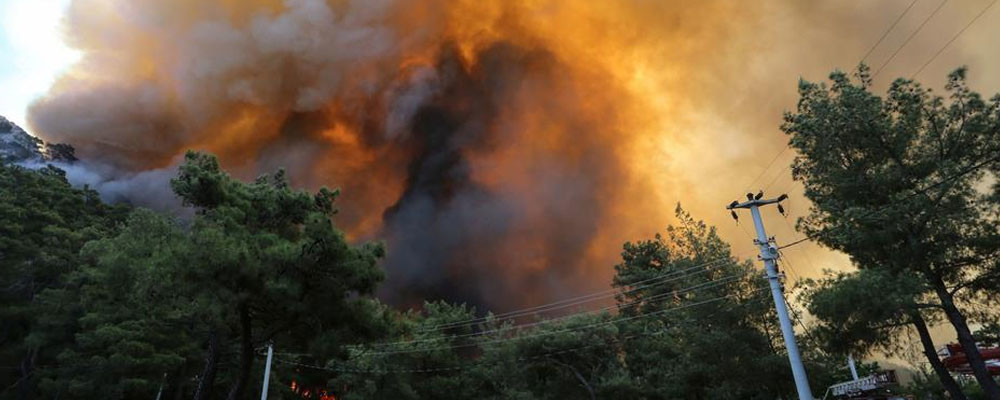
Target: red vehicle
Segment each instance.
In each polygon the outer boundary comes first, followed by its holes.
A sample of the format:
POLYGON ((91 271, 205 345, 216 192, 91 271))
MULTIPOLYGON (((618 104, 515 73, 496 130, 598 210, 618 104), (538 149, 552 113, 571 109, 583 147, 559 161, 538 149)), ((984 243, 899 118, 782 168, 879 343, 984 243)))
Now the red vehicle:
MULTIPOLYGON (((961 345, 952 343, 947 345, 938 351, 938 355, 942 358, 943 365, 951 371, 964 374, 973 374, 961 345)), ((993 376, 1000 376, 1000 348, 993 347, 979 349, 988 369, 993 376)))

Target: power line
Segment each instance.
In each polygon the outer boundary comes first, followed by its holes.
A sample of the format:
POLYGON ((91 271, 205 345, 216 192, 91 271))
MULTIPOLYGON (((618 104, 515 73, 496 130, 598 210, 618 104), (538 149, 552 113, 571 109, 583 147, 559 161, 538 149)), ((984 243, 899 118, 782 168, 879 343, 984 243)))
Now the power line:
POLYGON ((871 46, 871 47, 861 59, 861 62, 864 62, 867 58, 888 35, 917 2, 917 0, 913 0, 909 5, 896 19, 877 41, 876 43, 871 46))
POLYGON ((791 243, 779 247, 779 251, 796 245, 809 240, 819 235, 807 235, 806 237, 802 238, 791 243))
MULTIPOLYGON (((861 59, 860 62, 864 62, 871 53, 876 49, 879 44, 881 44, 888 35, 897 25, 901 20, 912 8, 916 4, 917 0, 913 0, 886 30, 876 42, 875 42, 861 59)), ((756 177, 747 188, 748 191, 754 182, 755 183, 770 167, 778 158, 781 155, 791 146, 787 146, 781 150, 761 173, 757 178, 756 177)), ((765 191, 771 187, 783 175, 785 171, 790 169, 791 164, 789 164, 771 180, 769 184, 764 189, 765 191)), ((890 60, 895 56, 895 52, 890 58, 890 60)), ((898 54, 899 49, 895 50, 898 54)), ((908 37, 907 42, 910 41, 908 37)), ((947 0, 943 1, 947 3, 947 0)), ((906 43, 902 44, 905 46, 906 43)), ((924 23, 926 23, 925 19, 924 23)))
MULTIPOLYGON (((300 367, 333 372, 350 373, 426 373, 461 370, 474 366, 495 364, 504 360, 493 362, 480 362, 466 363, 460 366, 429 368, 387 369, 376 369, 336 368, 283 360, 276 357, 276 362, 300 367)), ((544 353, 528 357, 519 357, 515 361, 529 361, 541 358, 550 357, 554 355, 563 354, 609 344, 610 343, 593 343, 587 345, 544 353)), ((653 336, 664 333, 667 329, 661 329, 627 336, 620 339, 612 338, 609 342, 618 343, 642 337, 653 336)), ((766 298, 766 296, 756 296, 745 299, 748 301, 726 308, 730 310, 745 306, 766 298)), ((678 309, 718 301, 731 296, 723 296, 711 300, 675 308, 678 309)), ((763 290, 757 290, 750 293, 757 293, 763 290)), ((278 354, 289 354, 287 353, 274 353, 278 354)))
MULTIPOLYGON (((376 355, 387 354, 404 354, 446 349, 467 347, 471 347, 483 344, 501 343, 503 342, 541 336, 546 336, 557 333, 569 332, 586 329, 598 326, 603 326, 612 323, 633 319, 637 317, 653 315, 661 313, 666 310, 661 311, 629 317, 624 317, 607 321, 582 325, 556 331, 544 332, 541 334, 524 336, 509 338, 499 338, 477 343, 472 343, 460 345, 412 349, 383 351, 377 352, 370 352, 366 354, 376 355)), ((692 287, 685 291, 678 294, 707 289, 719 285, 712 285, 708 286, 700 285, 694 285, 699 287, 692 287)), ((586 313, 580 313, 581 316, 586 313)))
POLYGON ((877 76, 895 57, 922 29, 926 24, 931 19, 937 14, 948 1, 949 0, 943 0, 933 12, 926 18, 922 22, 892 54, 872 75, 872 77, 877 76))
POLYGON ((695 273, 707 272, 714 265, 727 259, 718 259, 712 261, 675 271, 659 276, 635 282, 629 284, 632 288, 621 292, 616 288, 606 290, 559 301, 504 313, 436 325, 426 329, 422 329, 417 332, 426 332, 474 325, 486 322, 498 322, 528 315, 560 309, 622 294, 627 294, 654 286, 678 280, 691 276, 687 272, 695 269, 706 268, 695 273))
POLYGON ((411 340, 374 344, 378 346, 387 346, 437 342, 443 340, 451 340, 471 337, 484 336, 493 333, 498 333, 544 325, 586 315, 595 315, 615 309, 619 309, 669 297, 718 286, 735 281, 746 276, 750 270, 722 278, 700 283, 686 288, 677 289, 632 302, 604 307, 599 309, 567 315, 555 318, 524 324, 507 326, 483 331, 448 336, 415 340, 411 340))
POLYGON ((745 190, 749 192, 752 188, 753 184, 757 182, 770 168, 779 158, 782 154, 790 148, 786 145, 776 154, 762 171, 746 186, 745 190))
POLYGON ((752 240, 753 238, 753 237, 746 229, 743 225, 739 224, 738 220, 737 222, 737 225, 746 236, 752 240))
MULTIPOLYGON (((790 313, 792 317, 795 321, 798 326, 802 329, 803 333, 809 332, 807 328, 796 313, 795 314, 794 309, 790 313)), ((782 257, 778 259, 789 268, 787 269, 795 275, 794 269, 789 260, 785 258, 783 253, 780 253, 782 257)), ((787 301, 787 297, 785 300, 786 303, 791 304, 787 301)), ((782 296, 785 296, 785 293, 783 291, 782 296)))
MULTIPOLYGON (((893 202, 898 203, 926 193, 928 191, 951 181, 962 177, 978 170, 990 164, 1000 161, 1000 155, 972 165, 953 175, 944 178, 928 186, 893 202)), ((827 232, 816 232, 786 245, 779 247, 779 250, 788 248, 809 240, 813 239, 826 233, 827 232)), ((890 208, 894 204, 886 204, 854 218, 856 219, 864 218, 884 209, 890 208)))
POLYGON ((686 272, 701 268, 708 268, 716 264, 730 260, 727 258, 720 258, 679 270, 667 272, 663 275, 629 283, 632 288, 624 291, 614 288, 549 303, 502 313, 440 324, 417 331, 426 332, 473 325, 489 321, 497 321, 508 320, 527 315, 560 309, 620 294, 624 294, 644 289, 652 285, 656 281, 666 279, 679 279, 684 277, 686 272))
POLYGON ((915 72, 909 77, 912 79, 921 72, 935 59, 952 43, 960 36, 995 4, 998 2, 995 0, 989 4, 971 20, 947 42, 928 60, 915 72))
MULTIPOLYGON (((805 257, 807 262, 811 268, 815 271, 816 269, 815 265, 811 259, 811 258, 808 253, 809 252, 803 252, 804 257, 805 257)), ((794 227, 787 221, 787 218, 784 218, 783 220, 785 224, 792 233, 796 233, 796 231, 794 227)), ((780 246, 779 249, 780 251, 780 246)))
MULTIPOLYGON (((860 62, 864 62, 871 54, 884 40, 903 18, 913 7, 916 4, 917 0, 913 0, 885 31, 880 37, 869 49, 861 59, 860 62)), ((787 145, 778 152, 767 166, 746 188, 747 192, 751 189, 752 185, 763 176, 784 152, 788 150, 791 147, 787 145)), ((782 176, 784 171, 790 169, 790 165, 785 168, 763 189, 766 190, 771 186, 782 176)))
MULTIPOLYGON (((566 333, 584 330, 640 318, 646 318, 661 315, 670 312, 713 302, 722 300, 731 296, 721 296, 712 299, 648 313, 643 313, 627 317, 620 317, 606 321, 588 324, 564 329, 548 331, 532 335, 527 335, 508 338, 500 338, 472 343, 415 349, 411 349, 392 351, 371 352, 365 353, 371 355, 381 355, 408 354, 442 350, 449 350, 461 348, 476 347, 488 344, 495 344, 519 340, 548 336, 561 333, 566 333)), ((754 292, 765 289, 759 289, 754 292)))
POLYGON ((742 273, 735 275, 703 283, 686 288, 671 291, 652 296, 639 300, 627 303, 603 307, 599 309, 571 314, 555 318, 529 323, 508 326, 482 331, 443 337, 385 343, 379 343, 375 345, 384 346, 433 342, 444 340, 450 340, 462 338, 481 336, 485 336, 492 333, 497 333, 544 325, 586 315, 594 315, 613 310, 613 309, 634 306, 647 302, 690 292, 696 290, 706 289, 711 287, 720 286, 721 284, 731 282, 746 275, 748 273, 742 273))
POLYGON ((793 266, 791 265, 790 261, 787 260, 784 253, 779 250, 779 254, 780 256, 779 261, 784 264, 785 264, 787 270, 791 273, 793 278, 797 281, 799 280, 799 274, 795 271, 793 266))
POLYGON ((768 184, 764 189, 766 191, 783 176, 784 176, 784 172, 790 170, 792 164, 789 164, 771 180, 768 184))
MULTIPOLYGON (((947 42, 929 59, 916 71, 911 76, 911 80, 919 74, 949 46, 991 8, 999 1, 994 0, 985 7, 947 42)), ((944 0, 939 5, 904 42, 890 57, 873 75, 877 75, 916 34, 943 6, 949 0, 944 0)), ((884 39, 916 2, 916 0, 914 0, 900 15, 873 46, 869 50, 862 59, 863 62, 871 53, 884 39)), ((783 249, 791 247, 816 237, 814 236, 808 236, 778 248, 783 249)), ((931 187, 923 189, 924 192, 931 187)))

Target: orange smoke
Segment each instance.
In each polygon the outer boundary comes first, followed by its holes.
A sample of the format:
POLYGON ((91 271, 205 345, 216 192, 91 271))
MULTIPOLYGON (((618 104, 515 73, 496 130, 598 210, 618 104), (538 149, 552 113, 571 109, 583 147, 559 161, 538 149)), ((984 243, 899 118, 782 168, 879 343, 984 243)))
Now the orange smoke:
MULTIPOLYGON (((163 197, 147 194, 164 183, 179 155, 188 147, 215 152, 227 168, 244 178, 285 166, 297 185, 312 188, 325 185, 343 188, 338 222, 354 240, 384 239, 389 247, 387 295, 402 303, 427 296, 470 300, 504 308, 606 287, 622 241, 648 237, 667 224, 676 201, 720 228, 742 256, 755 254, 751 242, 722 210, 763 168, 785 141, 777 129, 782 111, 795 106, 797 77, 820 81, 833 68, 852 68, 903 8, 896 3, 811 3, 771 0, 749 4, 727 1, 379 0, 74 0, 64 22, 68 39, 84 56, 29 112, 30 127, 47 140, 72 143, 112 191, 139 203, 163 197)), ((982 6, 949 4, 879 76, 876 86, 913 72, 982 6)), ((996 92, 996 54, 984 51, 996 25, 978 23, 919 77, 933 83, 958 64, 968 63, 983 92, 996 92)), ((936 5, 920 3, 868 60, 878 65, 890 55, 936 5)), ((774 182, 770 193, 791 188, 793 214, 800 215, 809 207, 781 171, 792 153, 786 153, 753 190, 774 182)), ((786 242, 799 236, 777 220, 768 228, 786 242)), ((847 260, 827 255, 809 269, 844 266, 847 260)))
POLYGON ((73 44, 85 58, 30 109, 30 123, 46 139, 74 144, 81 158, 110 167, 110 178, 169 167, 189 147, 217 153, 225 166, 243 177, 286 167, 296 184, 308 187, 337 186, 344 190, 339 223, 354 239, 386 239, 389 248, 387 297, 399 302, 439 297, 510 306, 605 284, 620 243, 664 225, 671 206, 660 203, 663 189, 673 183, 656 170, 664 166, 664 146, 682 142, 668 127, 667 118, 685 108, 686 99, 649 90, 684 82, 685 59, 672 66, 655 62, 663 51, 690 58, 701 57, 686 36, 725 36, 726 28, 718 18, 689 25, 695 16, 731 12, 726 1, 679 8, 648 2, 628 3, 520 1, 337 1, 329 0, 241 1, 75 0, 65 21, 73 44), (504 293, 523 294, 514 300, 504 293))

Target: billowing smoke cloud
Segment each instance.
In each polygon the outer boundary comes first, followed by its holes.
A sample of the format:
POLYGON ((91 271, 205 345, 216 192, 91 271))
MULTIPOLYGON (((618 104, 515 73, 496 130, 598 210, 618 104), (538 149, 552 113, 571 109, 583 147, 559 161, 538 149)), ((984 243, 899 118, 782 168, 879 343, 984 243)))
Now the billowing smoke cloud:
POLYGON ((456 48, 444 48, 436 67, 435 89, 410 116, 404 147, 413 153, 408 159, 404 190, 396 202, 384 213, 384 233, 393 249, 387 263, 399 267, 403 293, 437 296, 459 293, 461 298, 475 298, 491 285, 496 295, 520 291, 538 293, 585 262, 586 251, 606 215, 608 202, 620 200, 614 192, 629 182, 617 154, 612 132, 607 127, 605 111, 614 111, 613 103, 598 99, 599 111, 581 103, 577 86, 563 74, 568 68, 546 51, 498 43, 476 52, 473 65, 462 65, 456 48), (527 115, 548 120, 548 130, 520 119, 527 115), (551 142, 559 147, 547 148, 538 142, 551 142))
MULTIPOLYGON (((385 239, 390 250, 386 265, 391 277, 384 294, 393 301, 407 304, 422 298, 443 298, 495 305, 503 293, 520 292, 525 299, 585 279, 591 246, 610 225, 601 227, 634 180, 623 157, 631 136, 618 121, 629 95, 608 71, 578 66, 543 41, 515 28, 511 33, 488 38, 486 31, 462 32, 465 23, 448 14, 468 5, 428 2, 294 0, 235 4, 229 2, 74 1, 69 17, 70 32, 87 54, 82 64, 31 110, 31 124, 49 139, 75 144, 81 158, 110 166, 103 170, 74 172, 78 181, 91 183, 110 196, 145 204, 163 197, 143 198, 152 186, 163 186, 179 153, 190 147, 219 153, 226 165, 244 176, 286 167, 298 185, 337 185, 344 188, 342 223, 356 239, 385 239)), ((496 29, 515 21, 520 7, 493 6, 466 11, 481 14, 496 29)))
POLYGON ((161 196, 140 196, 164 185, 181 153, 190 148, 216 152, 226 167, 244 178, 285 167, 298 185, 313 188, 323 185, 343 188, 338 222, 355 240, 385 239, 389 247, 387 297, 402 305, 424 298, 443 298, 509 307, 605 286, 622 241, 646 237, 667 224, 675 201, 736 231, 721 210, 763 166, 782 137, 775 132, 782 110, 794 105, 795 78, 808 72, 820 78, 834 67, 850 68, 884 26, 882 17, 899 11, 887 6, 871 6, 860 22, 845 8, 830 4, 810 11, 793 3, 628 1, 608 2, 441 0, 74 0, 66 19, 67 36, 84 58, 29 110, 30 126, 47 140, 74 144, 81 159, 103 167, 77 173, 113 197, 166 208, 161 196), (848 22, 865 28, 864 38, 828 39, 848 22), (819 41, 826 49, 820 56, 802 57, 816 50, 819 41))

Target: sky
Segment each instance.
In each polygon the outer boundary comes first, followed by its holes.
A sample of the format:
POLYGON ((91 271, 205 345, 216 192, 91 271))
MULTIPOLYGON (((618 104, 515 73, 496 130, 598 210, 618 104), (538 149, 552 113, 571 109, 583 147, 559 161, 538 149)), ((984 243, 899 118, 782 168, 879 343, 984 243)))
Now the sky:
MULTIPOLYGON (((663 152, 661 173, 655 178, 670 182, 660 196, 671 210, 678 200, 697 217, 719 227, 722 237, 731 242, 738 256, 753 259, 756 251, 749 236, 752 229, 744 214, 741 225, 734 224, 722 207, 746 191, 767 188, 770 194, 789 192, 791 218, 783 219, 772 209, 766 215, 769 232, 785 244, 802 237, 792 229, 794 217, 804 215, 808 206, 797 183, 791 180, 787 167, 794 153, 781 150, 787 138, 778 130, 782 112, 796 107, 795 82, 799 78, 822 82, 833 68, 851 69, 868 53, 866 60, 875 70, 886 64, 875 80, 875 92, 883 93, 893 78, 920 73, 918 80, 940 89, 947 73, 959 65, 970 66, 970 86, 986 95, 1000 92, 1000 53, 994 39, 1000 36, 1000 6, 989 0, 792 1, 764 0, 723 9, 733 14, 711 13, 693 17, 682 12, 673 13, 674 19, 661 21, 661 15, 649 15, 648 25, 664 28, 634 31, 676 36, 662 42, 641 38, 651 50, 642 54, 650 67, 633 75, 636 85, 648 86, 652 106, 663 111, 698 109, 705 112, 662 121, 671 124, 662 129, 677 131, 683 142, 654 143, 663 152), (910 9, 881 40, 885 32, 906 9, 910 9), (742 31, 732 33, 728 26, 739 26, 742 31), (705 33, 719 27, 717 34, 705 33), (985 8, 986 12, 969 25, 985 8)), ((26 107, 46 93, 54 81, 82 56, 63 43, 63 15, 71 0, 0 0, 0 114, 31 130, 26 121, 26 107)), ((821 276, 823 269, 845 269, 850 265, 847 257, 807 242, 785 251, 792 278, 821 276)), ((630 27, 618 27, 607 34, 632 38, 630 27)), ((199 57, 191 57, 193 67, 204 67, 199 57)), ((566 45, 572 45, 572 34, 567 35, 566 45)), ((95 37, 120 37, 112 33, 95 37)))
MULTIPOLYGON (((746 32, 707 44, 718 45, 722 50, 706 49, 702 52, 729 51, 733 54, 712 58, 688 57, 721 64, 707 73, 717 76, 696 87, 699 91, 728 94, 697 100, 710 110, 706 117, 694 118, 698 133, 687 140, 684 151, 665 155, 665 170, 690 172, 690 176, 672 177, 688 185, 683 198, 664 196, 671 201, 681 201, 699 217, 714 223, 740 256, 752 258, 756 254, 749 235, 751 226, 732 224, 723 209, 709 215, 715 204, 726 204, 747 189, 768 188, 770 192, 790 192, 793 202, 788 206, 793 217, 802 215, 808 204, 798 196, 800 188, 790 178, 787 167, 794 154, 790 151, 780 152, 786 139, 777 129, 782 112, 795 107, 795 78, 822 81, 833 68, 850 69, 868 52, 867 62, 875 69, 886 63, 885 69, 875 80, 876 92, 884 91, 892 78, 913 74, 923 63, 932 60, 918 77, 926 83, 940 88, 947 72, 960 65, 969 65, 971 86, 985 94, 1000 92, 1000 56, 993 38, 1000 34, 1000 6, 991 6, 993 0, 916 0, 891 0, 876 2, 823 1, 802 3, 775 0, 757 2, 752 22, 742 25, 746 32), (723 157, 703 158, 706 152, 717 152, 723 157), (968 25, 967 29, 951 43, 950 39, 968 25), (907 13, 893 26, 898 16, 909 7, 907 13), (974 24, 967 24, 986 9, 974 24), (879 41, 890 25, 893 29, 879 41), (719 143, 731 144, 720 149, 719 143)), ((35 133, 26 121, 27 107, 45 94, 58 77, 81 58, 81 53, 64 44, 64 18, 71 0, 0 0, 0 114, 35 133)), ((820 276, 823 269, 843 269, 850 261, 845 257, 808 242, 787 251, 788 260, 805 276, 820 276)), ((802 236, 792 229, 794 218, 779 220, 775 212, 769 230, 788 243, 802 236)))
MULTIPOLYGON (((700 200, 708 199, 724 204, 742 194, 743 188, 734 187, 731 194, 718 195, 719 187, 747 185, 794 192, 798 190, 785 168, 794 155, 790 150, 779 154, 784 138, 776 128, 781 111, 794 107, 794 79, 786 79, 780 91, 772 91, 767 80, 774 75, 820 80, 833 68, 850 68, 869 50, 903 11, 912 4, 910 0, 893 0, 867 3, 830 1, 812 2, 808 6, 776 6, 779 2, 760 2, 761 7, 771 6, 775 11, 761 12, 758 26, 765 27, 734 41, 742 41, 741 47, 749 47, 758 39, 756 54, 747 57, 737 66, 747 73, 734 87, 735 96, 714 106, 719 125, 707 127, 721 133, 692 144, 694 157, 674 156, 674 163, 697 161, 697 154, 722 139, 731 139, 736 145, 722 151, 738 153, 743 163, 733 174, 721 173, 721 169, 731 170, 729 162, 718 164, 708 163, 701 168, 717 169, 699 177, 691 195, 700 200), (762 109, 766 117, 751 118, 739 116, 748 109, 762 109), (752 87, 758 84, 766 89, 756 93, 752 87), (732 115, 717 115, 728 108, 732 115), (749 138, 741 132, 752 132, 754 136, 749 138)), ((947 42, 987 6, 992 0, 943 1, 918 0, 866 60, 875 67, 892 58, 875 84, 877 90, 884 90, 891 77, 912 74, 947 43, 939 55, 923 70, 920 78, 940 86, 946 73, 957 65, 969 65, 971 86, 986 94, 1000 91, 1000 59, 994 39, 1000 32, 1000 6, 991 7, 953 43, 947 42), (925 22, 940 7, 939 13, 925 22)), ((0 0, 0 114, 27 128, 26 108, 45 93, 57 78, 82 56, 64 43, 62 21, 70 0, 0 0)), ((814 244, 807 243, 795 250, 789 250, 789 259, 804 265, 805 275, 817 276, 822 269, 846 263, 846 258, 816 249, 814 244)), ((741 255, 749 257, 755 253, 745 227, 724 223, 728 215, 720 211, 718 220, 712 220, 741 255)), ((772 230, 792 240, 800 236, 791 230, 791 223, 776 223, 772 230)), ((791 205, 793 215, 801 215, 805 203, 791 205)))
POLYGON ((32 100, 44 94, 59 74, 66 69, 79 58, 79 54, 63 43, 60 23, 64 11, 70 0, 0 0, 0 92, 0 114, 25 127, 25 109, 32 100))

